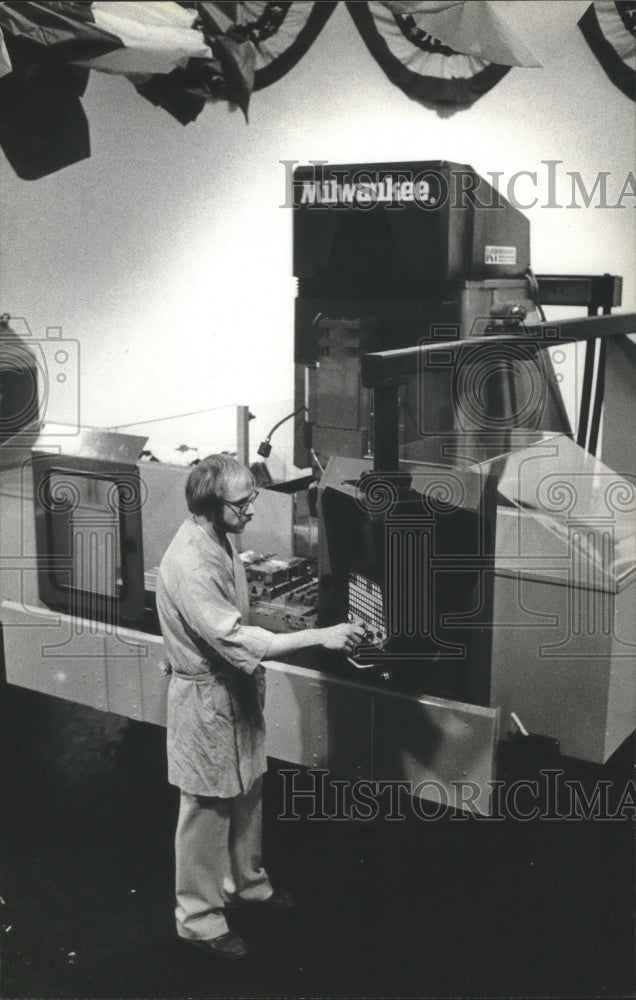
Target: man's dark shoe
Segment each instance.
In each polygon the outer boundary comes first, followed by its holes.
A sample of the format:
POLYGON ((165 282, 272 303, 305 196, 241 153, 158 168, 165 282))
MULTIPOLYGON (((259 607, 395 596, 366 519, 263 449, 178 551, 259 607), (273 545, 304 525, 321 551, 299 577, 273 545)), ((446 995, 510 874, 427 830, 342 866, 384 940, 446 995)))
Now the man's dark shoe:
POLYGON ((212 939, 195 939, 182 937, 181 940, 214 957, 229 961, 237 961, 246 958, 249 953, 249 949, 245 941, 233 932, 229 931, 224 934, 212 939))
POLYGON ((294 908, 295 902, 293 895, 289 890, 281 889, 276 889, 270 896, 263 900, 255 900, 243 899, 238 896, 233 897, 225 903, 225 907, 231 909, 260 910, 290 910, 294 908))

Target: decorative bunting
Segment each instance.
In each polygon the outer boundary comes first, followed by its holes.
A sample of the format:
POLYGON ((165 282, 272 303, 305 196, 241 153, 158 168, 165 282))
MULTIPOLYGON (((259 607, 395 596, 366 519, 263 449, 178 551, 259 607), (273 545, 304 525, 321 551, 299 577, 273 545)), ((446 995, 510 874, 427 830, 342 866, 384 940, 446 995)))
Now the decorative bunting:
POLYGON ((526 67, 537 67, 541 65, 536 56, 511 28, 504 17, 508 6, 492 0, 394 0, 381 0, 382 5, 396 16, 410 16, 417 28, 459 53, 500 65, 526 67))
MULTIPOLYGON (((383 3, 373 0, 362 2, 347 2, 348 9, 368 49, 391 81, 410 97, 425 103, 456 108, 469 106, 501 80, 509 70, 509 66, 495 65, 477 56, 460 52, 442 41, 428 29, 435 12, 427 12, 423 21, 413 12, 405 12, 412 5, 383 3)), ((442 15, 451 4, 438 4, 442 15)))
MULTIPOLYGON (((186 2, 60 0, 56 2, 0 2, 0 144, 17 174, 27 180, 41 177, 90 156, 88 126, 81 101, 90 69, 124 75, 135 85, 140 94, 185 124, 196 119, 207 102, 225 100, 247 111, 251 94, 275 82, 292 69, 316 38, 336 6, 336 0, 261 2, 257 0, 205 0, 186 2)), ((503 78, 512 66, 539 66, 537 58, 506 22, 514 6, 483 0, 347 0, 348 9, 370 52, 390 79, 410 97, 437 108, 467 108, 503 78)), ((582 33, 613 82, 629 97, 636 100, 636 0, 594 0, 579 22, 582 33)))
POLYGON ((250 94, 275 82, 292 69, 314 41, 336 6, 336 0, 321 0, 317 2, 256 2, 239 3, 199 3, 184 4, 198 13, 204 35, 210 46, 218 55, 218 62, 191 63, 187 69, 178 69, 167 76, 157 76, 137 87, 141 94, 170 112, 184 124, 195 119, 207 101, 224 98, 239 104, 246 114, 250 94))
POLYGON ((90 72, 48 58, 34 57, 32 45, 21 38, 6 35, 6 51, 13 70, 0 78, 0 145, 16 174, 22 179, 35 180, 89 157, 90 149, 88 123, 80 100, 90 72))
POLYGON ((206 44, 207 56, 195 57, 165 73, 160 72, 142 81, 136 80, 137 91, 153 103, 165 109, 184 125, 197 118, 206 103, 222 99, 239 105, 246 115, 254 80, 254 53, 252 45, 236 31, 236 3, 202 3, 180 4, 192 21, 195 32, 206 44))
POLYGON ((629 98, 636 101, 636 0, 596 0, 587 9, 578 22, 579 27, 591 49, 612 82, 629 98))
POLYGON ((336 7, 337 0, 321 0, 317 2, 281 2, 273 3, 248 1, 239 5, 238 20, 238 32, 253 43, 256 54, 254 90, 259 90, 276 82, 294 67, 313 43, 336 7))
POLYGON ((0 144, 19 177, 36 179, 90 156, 88 125, 80 100, 89 70, 125 75, 142 95, 185 124, 194 120, 208 101, 225 100, 247 110, 251 93, 278 80, 294 66, 314 40, 335 8, 335 2, 210 2, 181 3, 163 2, 92 2, 64 0, 60 2, 0 2, 0 144))

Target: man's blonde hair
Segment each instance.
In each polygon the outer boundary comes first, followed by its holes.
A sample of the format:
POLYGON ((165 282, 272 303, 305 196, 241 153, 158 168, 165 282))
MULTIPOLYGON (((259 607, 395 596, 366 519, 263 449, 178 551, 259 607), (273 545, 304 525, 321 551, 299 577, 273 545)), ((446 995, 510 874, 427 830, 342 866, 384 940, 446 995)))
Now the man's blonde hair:
POLYGON ((229 454, 214 454, 206 457, 194 466, 188 478, 185 490, 188 509, 191 513, 211 518, 218 514, 229 489, 237 480, 247 478, 253 483, 253 477, 249 469, 229 454))

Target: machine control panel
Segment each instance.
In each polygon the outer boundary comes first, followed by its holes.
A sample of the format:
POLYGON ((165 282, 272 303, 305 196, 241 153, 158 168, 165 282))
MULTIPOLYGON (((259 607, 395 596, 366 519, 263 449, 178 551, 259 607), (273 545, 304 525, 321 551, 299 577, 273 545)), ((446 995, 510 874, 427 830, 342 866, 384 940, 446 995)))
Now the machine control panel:
POLYGON ((362 626, 365 630, 364 641, 365 645, 381 646, 386 640, 387 636, 382 591, 379 585, 361 574, 352 570, 349 574, 349 585, 348 590, 349 608, 348 617, 350 621, 362 626))

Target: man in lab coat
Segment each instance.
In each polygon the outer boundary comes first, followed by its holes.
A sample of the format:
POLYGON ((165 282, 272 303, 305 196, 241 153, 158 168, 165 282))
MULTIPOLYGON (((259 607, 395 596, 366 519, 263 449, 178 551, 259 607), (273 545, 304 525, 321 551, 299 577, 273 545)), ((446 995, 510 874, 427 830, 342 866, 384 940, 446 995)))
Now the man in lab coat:
POLYGON ((252 517, 257 493, 250 470, 227 455, 212 455, 195 465, 185 486, 189 517, 177 532, 160 565, 156 603, 171 670, 168 704, 168 780, 182 790, 176 838, 176 930, 182 939, 221 959, 241 959, 249 953, 246 943, 228 929, 224 910, 231 905, 266 909, 287 909, 294 905, 290 894, 273 888, 261 863, 261 784, 266 765, 263 711, 265 687, 263 660, 317 644, 331 650, 349 651, 363 637, 359 627, 347 624, 280 635, 248 624, 248 597, 245 571, 230 538, 242 532, 252 517))

